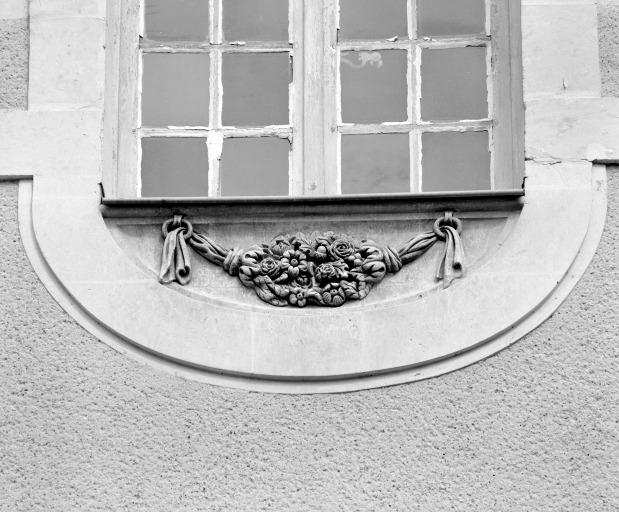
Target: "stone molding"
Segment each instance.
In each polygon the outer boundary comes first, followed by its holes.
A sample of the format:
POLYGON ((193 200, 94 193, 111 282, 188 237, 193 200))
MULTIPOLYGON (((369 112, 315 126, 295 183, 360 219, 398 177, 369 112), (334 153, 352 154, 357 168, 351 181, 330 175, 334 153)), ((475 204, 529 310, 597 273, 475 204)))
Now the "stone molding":
POLYGON ((85 327, 115 348, 168 370, 208 382, 261 391, 300 393, 336 392, 382 386, 426 378, 465 366, 508 346, 543 321, 559 305, 585 269, 599 242, 605 217, 605 168, 584 163, 558 165, 530 164, 528 171, 530 182, 524 206, 509 234, 495 253, 467 277, 445 290, 440 289, 423 296, 375 303, 369 307, 345 307, 334 310, 286 310, 250 307, 237 309, 235 304, 184 295, 158 284, 155 276, 146 274, 118 247, 99 214, 96 188, 87 195, 88 179, 79 186, 63 187, 48 179, 33 187, 23 182, 20 191, 20 225, 29 257, 45 283, 67 309, 81 312, 75 316, 85 327), (56 229, 72 210, 84 212, 80 220, 56 229), (443 322, 422 320, 435 317, 439 311, 443 322), (66 258, 77 251, 81 260, 66 258), (557 187, 557 175, 562 176, 562 184, 557 187), (526 242, 530 250, 521 250, 526 242))

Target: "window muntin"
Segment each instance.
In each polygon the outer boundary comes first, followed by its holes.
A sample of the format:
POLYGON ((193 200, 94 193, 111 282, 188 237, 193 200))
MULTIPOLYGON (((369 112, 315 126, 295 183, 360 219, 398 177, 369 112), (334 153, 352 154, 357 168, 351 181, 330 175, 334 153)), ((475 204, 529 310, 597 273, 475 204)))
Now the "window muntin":
MULTIPOLYGON (((244 195, 281 195, 281 151, 270 153, 268 139, 289 140, 288 195, 439 191, 513 188, 495 180, 496 145, 494 104, 499 82, 493 60, 495 35, 506 27, 490 15, 491 0, 467 0, 467 16, 454 17, 450 1, 380 0, 320 0, 304 3, 294 0, 209 0, 208 32, 203 41, 142 41, 142 106, 149 93, 144 80, 148 59, 154 55, 201 56, 210 58, 207 92, 209 107, 209 125, 189 124, 139 127, 140 139, 200 138, 207 141, 209 157, 203 164, 208 177, 208 196, 232 195, 225 190, 245 190, 244 195), (264 138, 264 156, 258 160, 264 168, 253 179, 271 165, 277 169, 278 182, 260 187, 260 193, 252 194, 244 187, 223 187, 225 172, 242 177, 238 168, 230 169, 231 162, 249 159, 226 157, 225 152, 258 145, 232 143, 235 138, 264 138), (378 157, 359 166, 360 156, 351 149, 369 141, 384 141, 383 149, 395 147, 382 166, 378 157), (275 18, 256 16, 256 27, 239 15, 249 7, 261 6, 275 18), (246 61, 245 76, 256 77, 253 88, 242 87, 243 72, 234 73, 235 62, 246 61), (247 33, 260 41, 226 41, 226 26, 235 35, 247 33), (457 164, 431 177, 423 170, 436 169, 443 161, 457 164), (436 141, 460 141, 437 156, 436 141), (270 37, 282 37, 286 20, 290 41, 266 41, 270 37), (255 63, 260 60, 278 62, 270 68, 255 63), (437 19, 437 5, 442 3, 443 18, 437 19), (364 25, 369 12, 377 22, 364 25), (478 141, 488 140, 485 155, 478 141), (402 12, 406 12, 406 35, 403 31, 402 12), (285 124, 285 107, 289 107, 289 124, 285 124), (255 105, 264 105, 262 118, 255 105), (404 148, 402 135, 408 138, 408 148, 404 148), (461 142, 473 138, 473 146, 461 142), (243 120, 243 111, 252 113, 243 120)), ((145 35, 149 34, 148 2, 159 3, 163 0, 145 0, 145 35)), ((183 168, 174 165, 175 179, 182 179, 183 168)), ((171 196, 167 189, 151 195, 171 196)), ((501 152, 511 151, 503 142, 501 152)), ((380 155, 380 146, 371 156, 380 155)))

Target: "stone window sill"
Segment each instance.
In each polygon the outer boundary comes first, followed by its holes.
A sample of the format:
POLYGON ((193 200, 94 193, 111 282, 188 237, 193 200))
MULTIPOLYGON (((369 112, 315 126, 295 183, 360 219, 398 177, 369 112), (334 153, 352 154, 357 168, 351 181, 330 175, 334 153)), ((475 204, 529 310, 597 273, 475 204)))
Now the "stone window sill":
POLYGON ((198 198, 138 198, 126 199, 101 197, 102 215, 109 218, 130 217, 155 217, 168 216, 178 212, 196 215, 239 215, 243 217, 253 214, 267 217, 276 215, 293 213, 302 208, 314 214, 353 213, 425 212, 440 212, 445 209, 457 211, 483 211, 520 209, 526 191, 522 189, 441 193, 358 195, 278 197, 198 198))

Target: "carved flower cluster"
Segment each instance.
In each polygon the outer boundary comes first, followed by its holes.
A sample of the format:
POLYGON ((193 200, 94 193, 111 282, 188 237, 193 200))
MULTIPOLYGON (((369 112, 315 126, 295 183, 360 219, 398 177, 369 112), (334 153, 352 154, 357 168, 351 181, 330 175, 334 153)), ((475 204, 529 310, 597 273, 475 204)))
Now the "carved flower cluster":
POLYGON ((273 305, 284 306, 304 307, 308 304, 335 307, 340 306, 348 300, 360 300, 366 297, 372 287, 383 279, 387 271, 384 250, 369 240, 358 241, 346 235, 341 235, 330 232, 323 233, 315 232, 308 237, 301 233, 277 236, 268 244, 253 247, 242 255, 239 276, 244 285, 254 289, 261 299, 273 305))

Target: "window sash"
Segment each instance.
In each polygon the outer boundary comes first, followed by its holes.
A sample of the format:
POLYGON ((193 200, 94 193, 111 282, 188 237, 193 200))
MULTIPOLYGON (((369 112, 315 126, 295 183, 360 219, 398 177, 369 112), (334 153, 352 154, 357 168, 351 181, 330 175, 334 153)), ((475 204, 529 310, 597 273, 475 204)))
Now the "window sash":
MULTIPOLYGON (((221 0, 210 0, 219 13, 211 17, 211 44, 192 45, 184 51, 208 51, 220 58, 211 60, 211 66, 217 67, 216 76, 221 76, 221 55, 226 51, 289 51, 294 61, 293 78, 294 94, 290 95, 291 125, 267 129, 240 128, 227 130, 218 124, 216 103, 221 99, 221 88, 213 92, 220 95, 211 99, 211 126, 204 131, 191 130, 190 136, 205 137, 214 126, 225 136, 254 136, 267 135, 291 139, 290 172, 290 194, 312 196, 339 195, 341 183, 340 143, 342 134, 388 132, 386 133, 410 133, 411 166, 411 193, 420 193, 420 139, 422 131, 447 131, 457 129, 489 131, 493 147, 491 154, 492 190, 520 189, 523 172, 523 119, 520 50, 520 0, 486 0, 486 33, 492 37, 457 38, 427 41, 415 39, 416 0, 409 0, 409 41, 353 41, 337 42, 338 11, 337 0, 290 1, 290 41, 293 45, 289 48, 249 44, 243 47, 217 44, 221 42, 221 0), (489 119, 469 122, 424 124, 419 119, 419 97, 417 89, 419 74, 419 54, 422 48, 466 46, 470 44, 488 46, 488 72, 489 119), (376 126, 340 123, 339 55, 343 51, 354 49, 378 50, 404 48, 409 51, 409 69, 413 70, 409 90, 409 120, 403 123, 376 126), (416 110, 417 118, 410 117, 416 110), (315 48, 327 48, 324 52, 315 48)), ((107 188, 117 197, 137 197, 139 190, 140 136, 187 136, 181 131, 163 131, 156 129, 139 129, 139 93, 141 52, 169 51, 146 46, 139 50, 136 33, 141 31, 143 16, 134 0, 116 0, 115 6, 119 10, 118 55, 117 89, 118 119, 116 164, 117 172, 112 186, 107 188)), ((218 190, 218 172, 211 172, 213 178, 210 195, 218 190)), ((218 162, 209 162, 212 170, 218 162)))

